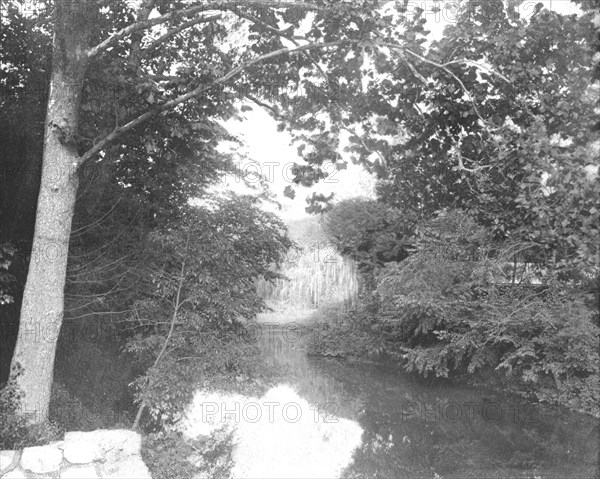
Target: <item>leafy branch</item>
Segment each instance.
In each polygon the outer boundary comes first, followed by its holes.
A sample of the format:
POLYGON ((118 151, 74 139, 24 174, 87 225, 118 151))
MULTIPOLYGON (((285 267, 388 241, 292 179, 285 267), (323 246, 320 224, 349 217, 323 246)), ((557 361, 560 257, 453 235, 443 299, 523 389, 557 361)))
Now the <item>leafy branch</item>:
MULTIPOLYGON (((219 10, 226 8, 228 4, 239 5, 239 0, 219 0, 218 2, 204 3, 179 10, 175 10, 166 14, 156 17, 138 21, 114 33, 104 40, 92 48, 87 53, 87 57, 92 58, 103 52, 120 40, 138 31, 147 29, 167 22, 176 19, 189 16, 206 11, 219 10)), ((313 4, 302 2, 292 2, 264 0, 247 1, 248 6, 285 8, 283 7, 303 8, 311 10, 321 10, 324 8, 313 4)))
MULTIPOLYGON (((190 237, 190 234, 188 230, 185 249, 180 272, 174 307, 169 330, 162 347, 150 370, 154 370, 160 362, 165 354, 168 345, 173 333, 179 311, 183 303, 181 300, 181 293, 185 276, 185 270, 190 237)), ((133 425, 133 429, 137 429, 141 416, 147 404, 145 398, 141 403, 138 409, 133 425)))
POLYGON ((162 112, 169 110, 178 105, 199 96, 215 86, 226 82, 251 66, 261 62, 281 55, 288 54, 316 49, 320 49, 339 46, 343 44, 354 43, 358 43, 358 40, 339 40, 337 41, 307 44, 294 48, 284 48, 267 53, 254 58, 247 61, 218 78, 208 85, 201 85, 189 92, 166 102, 140 115, 122 126, 116 128, 100 140, 90 149, 81 156, 79 158, 77 162, 78 167, 118 139, 125 133, 142 124, 162 112))

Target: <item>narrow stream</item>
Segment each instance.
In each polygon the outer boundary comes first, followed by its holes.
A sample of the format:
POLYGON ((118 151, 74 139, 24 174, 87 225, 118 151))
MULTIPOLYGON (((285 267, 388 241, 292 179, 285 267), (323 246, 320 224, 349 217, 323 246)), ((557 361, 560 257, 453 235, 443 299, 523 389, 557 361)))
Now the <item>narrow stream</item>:
POLYGON ((481 389, 456 385, 431 386, 411 376, 385 366, 306 356, 297 336, 277 327, 266 327, 258 340, 265 359, 283 369, 286 383, 292 386, 303 399, 316 406, 326 421, 334 422, 340 418, 356 421, 363 429, 361 446, 354 450, 352 460, 344 469, 341 477, 349 479, 492 478, 531 478, 539 479, 598 478, 598 422, 591 417, 554 407, 543 406, 481 389))

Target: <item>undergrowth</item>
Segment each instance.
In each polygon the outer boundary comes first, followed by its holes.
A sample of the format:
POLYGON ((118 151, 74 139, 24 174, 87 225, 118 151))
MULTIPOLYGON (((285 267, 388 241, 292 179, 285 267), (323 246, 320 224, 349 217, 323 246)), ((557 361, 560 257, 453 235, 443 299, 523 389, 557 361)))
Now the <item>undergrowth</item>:
POLYGON ((226 479, 230 478, 233 461, 231 456, 233 448, 232 432, 223 428, 216 431, 209 437, 196 440, 187 438, 177 431, 155 433, 145 436, 142 445, 142 456, 153 477, 164 479, 188 479, 195 478, 226 479))

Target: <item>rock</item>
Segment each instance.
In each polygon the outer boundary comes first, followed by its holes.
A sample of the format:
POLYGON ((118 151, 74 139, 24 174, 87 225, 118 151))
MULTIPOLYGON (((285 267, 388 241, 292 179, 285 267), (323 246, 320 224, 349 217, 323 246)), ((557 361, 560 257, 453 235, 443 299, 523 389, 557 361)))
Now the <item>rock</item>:
POLYGON ((0 451, 0 471, 3 470, 9 466, 12 462, 16 454, 16 451, 4 450, 6 451, 0 451))
POLYGON ((86 464, 104 459, 106 453, 99 443, 99 438, 93 434, 95 431, 91 433, 87 432, 69 432, 65 433, 65 440, 63 446, 63 453, 66 460, 73 464, 86 464))
MULTIPOLYGON (((2 479, 26 479, 42 477, 49 477, 63 479, 98 479, 103 478, 152 479, 149 471, 141 457, 141 437, 138 433, 128 430, 99 430, 88 432, 66 432, 64 440, 44 446, 25 448, 20 456, 21 467, 17 467, 4 475, 2 479)), ((2 451, 0 459, 4 469, 19 458, 19 453, 12 451, 2 451)))
POLYGON ((56 447, 58 449, 63 450, 64 448, 64 440, 59 440, 61 441, 54 441, 49 443, 48 445, 56 447))
POLYGON ((121 451, 123 455, 139 455, 141 452, 141 436, 134 431, 122 429, 117 429, 113 430, 108 430, 94 431, 100 434, 101 440, 100 442, 105 451, 112 450, 117 450, 121 451))
POLYGON ((62 451, 56 447, 51 445, 46 446, 28 447, 23 450, 21 461, 21 465, 25 470, 29 470, 37 474, 45 474, 57 471, 59 470, 63 457, 62 451))
POLYGON ((83 464, 101 460, 113 461, 134 455, 139 455, 141 450, 141 436, 134 431, 128 430, 119 429, 115 430, 99 430, 87 432, 69 432, 65 433, 64 448, 65 459, 74 464, 83 464))
POLYGON ((3 474, 2 479, 28 479, 28 475, 26 473, 22 468, 18 467, 17 468, 10 471, 4 475, 3 474))
POLYGON ((132 456, 116 462, 108 461, 101 466, 100 477, 105 478, 121 479, 125 478, 130 479, 152 479, 149 471, 146 465, 143 461, 140 456, 132 456))
POLYGON ((60 479, 99 479, 100 477, 94 465, 88 465, 84 466, 73 466, 62 470, 60 474, 60 479))

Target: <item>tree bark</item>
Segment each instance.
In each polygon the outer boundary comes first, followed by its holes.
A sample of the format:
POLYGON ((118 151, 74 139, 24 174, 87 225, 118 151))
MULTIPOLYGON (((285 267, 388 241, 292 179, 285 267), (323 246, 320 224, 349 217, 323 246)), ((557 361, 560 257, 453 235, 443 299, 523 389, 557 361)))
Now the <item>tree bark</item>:
POLYGON ((47 421, 57 339, 62 325, 64 306, 64 291, 71 224, 78 185, 77 168, 79 156, 73 139, 77 132, 79 111, 85 73, 88 64, 87 51, 92 6, 87 2, 74 2, 63 0, 55 3, 55 29, 53 41, 53 63, 45 125, 41 180, 32 250, 22 304, 18 337, 12 365, 20 365, 22 372, 17 379, 17 383, 24 395, 21 401, 21 414, 26 416, 31 424, 47 421))

